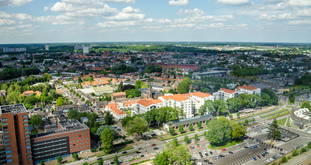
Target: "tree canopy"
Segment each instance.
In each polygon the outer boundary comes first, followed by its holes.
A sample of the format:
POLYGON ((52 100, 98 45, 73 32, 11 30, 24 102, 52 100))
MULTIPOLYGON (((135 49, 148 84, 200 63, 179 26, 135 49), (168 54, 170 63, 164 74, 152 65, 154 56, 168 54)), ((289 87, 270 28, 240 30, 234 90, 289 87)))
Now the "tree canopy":
POLYGON ((213 145, 217 146, 224 145, 228 142, 232 141, 233 140, 239 140, 245 136, 246 132, 246 128, 243 126, 235 122, 229 120, 223 117, 220 118, 211 120, 208 124, 208 130, 206 136, 210 143, 213 145))
POLYGON ((191 83, 192 83, 190 78, 187 77, 185 78, 178 84, 177 89, 178 93, 182 94, 187 93, 189 92, 191 83))
POLYGON ((101 133, 100 137, 102 145, 102 148, 105 153, 110 153, 112 151, 113 147, 113 142, 115 137, 115 133, 110 129, 108 128, 104 128, 102 132, 101 133))
POLYGON ((169 165, 173 164, 180 165, 192 165, 193 163, 193 161, 191 159, 191 154, 190 154, 188 149, 183 145, 180 145, 172 142, 172 143, 169 144, 164 151, 158 154, 153 161, 153 164, 156 165, 169 165))

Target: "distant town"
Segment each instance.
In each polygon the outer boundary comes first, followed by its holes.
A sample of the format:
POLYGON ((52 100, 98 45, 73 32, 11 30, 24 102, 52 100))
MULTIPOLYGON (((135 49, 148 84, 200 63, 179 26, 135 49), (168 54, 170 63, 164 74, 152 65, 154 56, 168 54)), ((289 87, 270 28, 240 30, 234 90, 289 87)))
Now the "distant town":
POLYGON ((0 45, 0 164, 9 165, 52 165, 56 164, 81 165, 129 165, 172 165, 205 165, 209 164, 222 165, 275 165, 279 164, 290 165, 299 163, 306 165, 311 164, 311 44, 273 43, 251 43, 153 42, 106 43, 60 43, 38 44, 14 44, 0 45))

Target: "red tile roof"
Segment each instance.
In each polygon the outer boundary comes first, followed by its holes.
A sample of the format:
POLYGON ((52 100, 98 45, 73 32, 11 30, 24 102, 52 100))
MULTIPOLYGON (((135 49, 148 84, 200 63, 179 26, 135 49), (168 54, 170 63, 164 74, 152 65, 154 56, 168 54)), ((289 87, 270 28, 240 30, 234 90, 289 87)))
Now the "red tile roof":
POLYGON ((238 89, 252 90, 255 90, 259 88, 252 86, 251 86, 239 86, 238 89))
POLYGON ((224 88, 221 88, 220 90, 226 93, 234 94, 235 92, 236 91, 224 88))
POLYGON ((120 115, 126 114, 125 113, 125 112, 119 109, 118 104, 114 102, 110 103, 106 106, 115 114, 120 115))
POLYGON ((138 100, 137 103, 145 107, 147 107, 151 105, 160 103, 163 101, 156 99, 140 99, 142 100, 138 100))
POLYGON ((212 96, 212 95, 208 93, 198 92, 191 92, 193 93, 189 93, 192 95, 203 98, 212 96))

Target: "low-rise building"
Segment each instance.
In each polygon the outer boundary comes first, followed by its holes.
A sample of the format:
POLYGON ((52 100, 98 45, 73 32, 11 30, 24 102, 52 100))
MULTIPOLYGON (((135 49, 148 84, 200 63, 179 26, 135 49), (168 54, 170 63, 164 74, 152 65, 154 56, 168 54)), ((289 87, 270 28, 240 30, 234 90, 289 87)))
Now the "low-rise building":
POLYGON ((236 92, 239 94, 255 94, 260 95, 261 93, 261 89, 253 86, 248 86, 244 85, 246 86, 240 86, 236 88, 236 92))

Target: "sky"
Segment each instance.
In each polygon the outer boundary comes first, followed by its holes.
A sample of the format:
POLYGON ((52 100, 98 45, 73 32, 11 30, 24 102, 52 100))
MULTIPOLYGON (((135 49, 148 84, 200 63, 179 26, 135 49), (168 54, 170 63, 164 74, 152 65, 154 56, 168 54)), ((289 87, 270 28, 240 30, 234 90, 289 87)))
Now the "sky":
POLYGON ((44 43, 67 42, 98 42, 141 41, 196 41, 221 42, 225 41, 238 42, 311 42, 311 0, 0 0, 0 43, 44 43))

